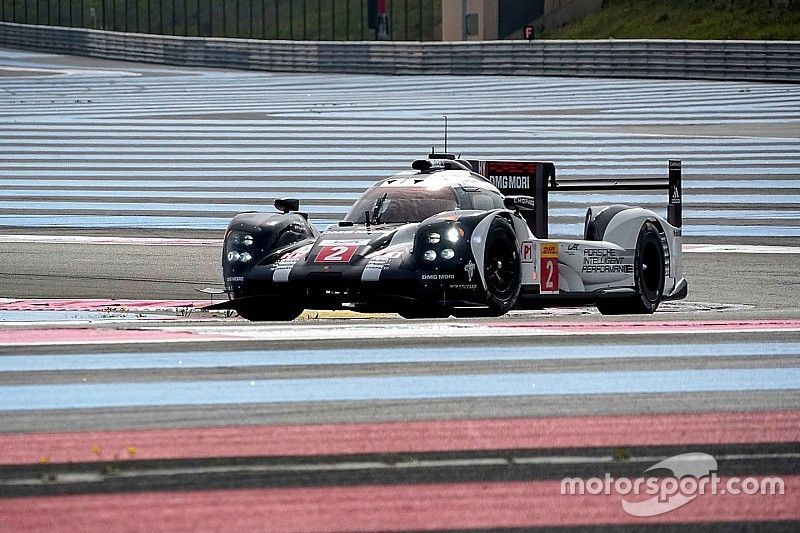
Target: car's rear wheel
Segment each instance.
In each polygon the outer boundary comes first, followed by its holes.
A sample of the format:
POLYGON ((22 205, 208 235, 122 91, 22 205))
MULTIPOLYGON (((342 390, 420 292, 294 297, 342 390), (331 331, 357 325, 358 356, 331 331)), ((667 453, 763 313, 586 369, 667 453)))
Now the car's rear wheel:
POLYGON ((235 309, 241 317, 253 322, 264 321, 290 321, 300 316, 303 310, 303 306, 298 304, 284 303, 277 305, 267 300, 256 300, 238 304, 235 309))
POLYGON ((492 223, 487 233, 485 245, 483 273, 486 287, 486 303, 490 313, 496 315, 504 314, 513 308, 519 295, 521 286, 521 272, 520 257, 514 232, 510 223, 503 218, 496 218, 492 223))
POLYGON ((665 271, 664 249, 658 227, 647 221, 642 227, 638 236, 634 259, 634 286, 635 294, 629 298, 619 299, 608 299, 598 300, 596 305, 600 312, 607 315, 624 314, 653 314, 659 306, 663 295, 665 271))

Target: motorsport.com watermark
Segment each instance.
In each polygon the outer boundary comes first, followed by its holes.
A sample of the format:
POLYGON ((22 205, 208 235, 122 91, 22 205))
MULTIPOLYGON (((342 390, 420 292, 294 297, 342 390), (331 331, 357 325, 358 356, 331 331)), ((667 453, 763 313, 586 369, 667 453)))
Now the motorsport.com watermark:
POLYGON ((648 468, 645 472, 660 469, 670 470, 673 475, 666 477, 639 477, 632 479, 624 477, 615 478, 606 472, 603 478, 593 477, 585 479, 577 478, 565 478, 561 480, 560 491, 561 495, 593 495, 652 496, 648 499, 622 499, 622 508, 630 515, 641 517, 655 516, 669 512, 685 505, 700 495, 708 494, 713 495, 785 495, 785 483, 781 477, 729 477, 722 479, 717 474, 717 461, 713 456, 703 453, 694 452, 670 457, 648 468))

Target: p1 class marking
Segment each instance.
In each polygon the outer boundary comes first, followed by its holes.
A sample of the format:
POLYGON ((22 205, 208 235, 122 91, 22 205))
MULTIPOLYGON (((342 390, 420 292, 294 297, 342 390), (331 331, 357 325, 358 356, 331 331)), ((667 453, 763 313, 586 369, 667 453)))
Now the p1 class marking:
POLYGON ((531 241, 525 241, 522 245, 522 262, 531 263, 535 261, 534 256, 534 243, 531 241))
POLYGON ((559 294, 559 268, 558 263, 559 247, 559 243, 555 242, 541 242, 540 247, 540 294, 559 294))
POLYGON ((316 263, 324 262, 349 263, 356 252, 359 246, 354 244, 337 244, 335 245, 322 245, 315 259, 316 263))

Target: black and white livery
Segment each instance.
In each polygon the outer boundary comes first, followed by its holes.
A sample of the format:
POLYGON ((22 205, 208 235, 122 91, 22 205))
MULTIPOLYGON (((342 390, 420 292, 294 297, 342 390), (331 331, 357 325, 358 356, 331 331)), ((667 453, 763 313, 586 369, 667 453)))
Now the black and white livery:
POLYGON ((511 310, 594 303, 603 314, 653 313, 663 300, 685 298, 688 289, 681 268, 681 210, 680 161, 669 161, 669 179, 595 182, 557 181, 553 163, 514 161, 465 161, 449 154, 434 154, 414 162, 411 169, 376 183, 357 200, 343 220, 320 233, 299 210, 299 201, 290 198, 274 201, 279 213, 242 212, 231 221, 225 235, 222 261, 228 301, 210 307, 233 309, 249 320, 292 320, 305 309, 347 309, 366 312, 396 312, 407 318, 488 315, 501 315, 511 310), (669 189, 668 218, 646 209, 621 204, 588 208, 582 239, 548 239, 548 194, 553 191, 630 190, 638 189, 669 189))

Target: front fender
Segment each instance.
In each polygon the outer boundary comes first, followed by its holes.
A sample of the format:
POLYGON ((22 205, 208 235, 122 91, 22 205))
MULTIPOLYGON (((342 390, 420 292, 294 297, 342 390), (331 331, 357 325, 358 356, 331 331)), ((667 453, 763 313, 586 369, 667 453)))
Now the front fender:
POLYGON ((222 263, 225 286, 229 289, 242 282, 244 275, 265 258, 277 250, 286 249, 301 242, 315 240, 318 236, 318 232, 308 221, 305 216, 299 213, 265 213, 249 212, 236 215, 228 225, 224 240, 222 254, 222 263))

